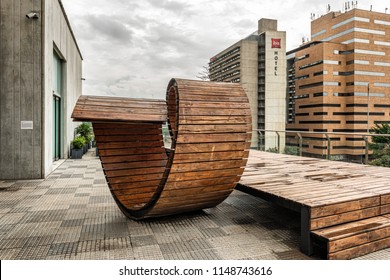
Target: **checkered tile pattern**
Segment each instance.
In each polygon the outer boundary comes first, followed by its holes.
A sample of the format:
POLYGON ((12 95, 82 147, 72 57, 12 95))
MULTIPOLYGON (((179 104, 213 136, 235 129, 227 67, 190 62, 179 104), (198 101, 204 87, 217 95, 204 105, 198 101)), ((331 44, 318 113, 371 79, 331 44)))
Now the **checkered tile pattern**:
MULTIPOLYGON (((143 221, 132 221, 125 217, 117 207, 107 187, 99 160, 94 155, 94 151, 91 151, 80 160, 67 160, 60 166, 45 180, 6 182, 0 182, 0 259, 41 259, 45 260, 80 259, 96 260, 107 259, 191 260, 256 259, 314 259, 299 252, 299 215, 246 194, 236 191, 224 202, 215 208, 168 217, 151 219, 143 221)), ((361 259, 390 259, 390 248, 358 258, 361 259)))

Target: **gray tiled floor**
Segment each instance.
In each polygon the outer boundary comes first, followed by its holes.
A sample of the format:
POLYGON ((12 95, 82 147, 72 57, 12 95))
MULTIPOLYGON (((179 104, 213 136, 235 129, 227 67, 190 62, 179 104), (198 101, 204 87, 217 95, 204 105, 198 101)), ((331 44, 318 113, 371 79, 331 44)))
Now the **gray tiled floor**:
MULTIPOLYGON (((136 222, 128 219, 119 211, 107 188, 99 161, 90 152, 81 160, 67 160, 45 180, 9 182, 0 182, 0 259, 178 259, 311 259, 299 251, 299 218, 295 213, 275 206, 255 197, 236 191, 224 202, 215 208, 188 214, 136 222)), ((390 248, 361 257, 360 259, 390 259, 390 248)))

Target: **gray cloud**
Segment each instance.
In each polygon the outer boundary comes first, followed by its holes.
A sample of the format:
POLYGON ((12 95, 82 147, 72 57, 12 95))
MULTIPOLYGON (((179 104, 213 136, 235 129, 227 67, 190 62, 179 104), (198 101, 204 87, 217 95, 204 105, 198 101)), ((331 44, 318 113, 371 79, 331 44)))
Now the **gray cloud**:
POLYGON ((124 24, 111 16, 103 14, 97 15, 89 15, 85 17, 85 21, 90 25, 90 32, 95 33, 95 36, 104 36, 109 39, 116 41, 120 43, 127 43, 132 39, 133 31, 124 24))
MULTIPOLYGON (((144 1, 128 0, 86 0, 80 1, 62 0, 84 57, 83 71, 86 78, 83 89, 85 94, 115 95, 137 97, 164 98, 167 84, 171 77, 176 77, 196 79, 198 73, 211 57, 257 29, 257 21, 261 18, 273 18, 278 20, 279 29, 287 32, 287 48, 291 49, 300 45, 302 36, 310 37, 310 13, 325 14, 328 2, 334 10, 340 10, 342 2, 338 0, 330 0, 326 2, 318 0, 275 0, 271 1, 235 0, 200 0, 196 1, 180 0, 148 0, 144 1)), ((371 0, 369 4, 359 4, 359 8, 368 9, 371 3, 375 10, 384 9, 385 1, 371 0)))

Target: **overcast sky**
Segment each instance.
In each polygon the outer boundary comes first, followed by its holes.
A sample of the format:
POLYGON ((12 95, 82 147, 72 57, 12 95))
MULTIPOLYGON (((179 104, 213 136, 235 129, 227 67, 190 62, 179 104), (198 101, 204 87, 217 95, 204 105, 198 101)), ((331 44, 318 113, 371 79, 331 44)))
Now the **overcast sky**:
MULTIPOLYGON (((171 77, 196 79, 203 66, 207 65, 211 57, 256 30, 258 18, 270 18, 278 20, 278 29, 287 32, 287 51, 300 45, 303 37, 310 37, 310 13, 321 15, 325 13, 328 3, 333 11, 340 11, 346 1, 300 0, 199 0, 195 1, 183 0, 84 0, 80 1, 70 0, 62 0, 69 18, 84 59, 83 66, 83 94, 94 95, 113 95, 140 98, 154 98, 165 99, 166 87, 171 77)), ((357 7, 361 9, 370 9, 371 4, 374 11, 384 12, 386 7, 390 8, 389 0, 359 0, 357 7)))

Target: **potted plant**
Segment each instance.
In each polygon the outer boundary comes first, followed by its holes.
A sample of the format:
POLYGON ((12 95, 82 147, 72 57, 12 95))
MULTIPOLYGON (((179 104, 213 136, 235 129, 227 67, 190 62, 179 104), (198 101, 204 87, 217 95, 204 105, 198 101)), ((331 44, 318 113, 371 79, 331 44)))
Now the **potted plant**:
POLYGON ((92 127, 89 123, 85 122, 84 122, 77 126, 76 129, 76 134, 82 137, 86 140, 85 142, 84 153, 86 153, 90 147, 90 143, 92 140, 93 133, 92 132, 92 127))
POLYGON ((72 147, 71 152, 71 158, 74 159, 81 159, 83 155, 83 148, 85 145, 85 141, 84 137, 81 136, 77 136, 71 143, 72 147))

